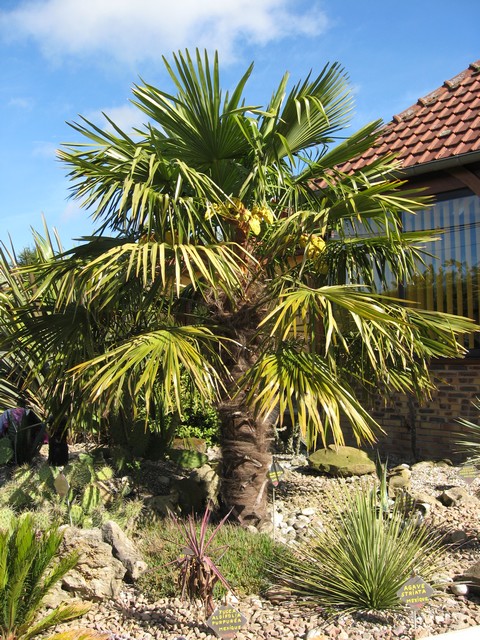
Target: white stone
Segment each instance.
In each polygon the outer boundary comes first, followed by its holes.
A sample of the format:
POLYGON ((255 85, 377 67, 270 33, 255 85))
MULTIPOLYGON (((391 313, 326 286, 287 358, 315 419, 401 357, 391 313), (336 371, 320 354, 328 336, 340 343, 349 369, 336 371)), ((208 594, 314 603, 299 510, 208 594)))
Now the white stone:
POLYGON ((278 526, 277 527, 283 522, 284 518, 283 514, 277 512, 273 514, 273 518, 272 519, 274 526, 278 526))
POLYGON ((300 522, 304 522, 306 523, 310 522, 311 519, 307 516, 305 515, 298 515, 297 517, 297 521, 300 522))
POLYGON ((462 583, 454 583, 449 586, 450 590, 454 595, 458 596, 462 596, 467 595, 469 590, 467 585, 462 583))

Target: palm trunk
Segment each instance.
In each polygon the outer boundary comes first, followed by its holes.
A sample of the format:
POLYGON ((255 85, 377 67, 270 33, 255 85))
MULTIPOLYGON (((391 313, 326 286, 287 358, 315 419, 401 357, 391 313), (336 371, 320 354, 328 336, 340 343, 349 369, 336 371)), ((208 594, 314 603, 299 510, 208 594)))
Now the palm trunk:
POLYGON ((226 402, 220 407, 221 427, 222 472, 221 501, 225 508, 232 509, 232 515, 242 526, 251 525, 257 526, 267 520, 268 474, 272 459, 271 451, 272 435, 271 425, 267 422, 255 419, 242 402, 226 402))
MULTIPOLYGON (((231 394, 219 405, 219 412, 221 423, 221 433, 222 467, 220 496, 223 507, 227 510, 232 510, 233 517, 243 526, 252 525, 257 526, 267 519, 268 487, 268 472, 272 462, 271 447, 273 439, 272 423, 256 419, 245 403, 244 394, 231 394)), ((225 363, 231 376, 229 387, 234 393, 238 379, 252 366, 256 359, 255 336, 259 323, 266 310, 261 307, 264 296, 264 288, 258 280, 248 291, 248 302, 234 311, 222 309, 221 313, 217 314, 217 320, 225 329, 225 334, 235 340, 235 346, 231 347, 225 363)))

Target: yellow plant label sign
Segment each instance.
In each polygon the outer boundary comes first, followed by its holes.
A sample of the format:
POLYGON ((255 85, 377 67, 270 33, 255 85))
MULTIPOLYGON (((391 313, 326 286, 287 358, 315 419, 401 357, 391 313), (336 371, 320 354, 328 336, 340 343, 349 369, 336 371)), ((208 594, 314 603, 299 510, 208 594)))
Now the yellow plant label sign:
POLYGON ((54 481, 54 485, 58 495, 62 498, 66 497, 69 491, 69 484, 67 479, 64 474, 60 472, 54 481))
POLYGON ((278 485, 281 479, 285 472, 279 463, 274 460, 268 472, 268 476, 274 487, 278 485))
POLYGON ((236 634, 246 623, 246 618, 237 610, 230 606, 221 606, 216 608, 210 617, 207 621, 208 626, 213 630, 217 637, 228 639, 233 638, 236 634))
POLYGON ((467 463, 461 466, 460 467, 458 472, 460 477, 469 484, 473 482, 478 475, 478 470, 475 465, 467 463))
POLYGON ((428 601, 435 591, 431 587, 421 576, 415 576, 405 582, 403 586, 397 591, 397 595, 402 603, 415 610, 423 607, 428 601))

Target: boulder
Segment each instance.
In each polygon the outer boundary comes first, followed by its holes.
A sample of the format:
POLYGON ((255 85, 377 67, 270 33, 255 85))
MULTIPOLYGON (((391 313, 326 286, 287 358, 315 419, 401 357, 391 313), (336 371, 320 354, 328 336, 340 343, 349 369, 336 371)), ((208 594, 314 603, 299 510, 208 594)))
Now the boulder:
POLYGON ((354 447, 342 446, 336 447, 332 444, 328 448, 320 449, 316 451, 308 457, 309 466, 316 470, 329 475, 342 477, 363 475, 376 472, 375 463, 369 457, 367 453, 354 447))
POLYGON ((103 541, 101 529, 79 529, 72 527, 65 527, 61 550, 67 552, 78 551, 80 555, 79 561, 76 567, 66 574, 62 581, 62 589, 71 593, 85 600, 93 600, 98 601, 115 598, 121 590, 126 570, 122 563, 117 559, 113 557, 111 546, 103 541))
POLYGON ((172 449, 183 450, 193 450, 202 453, 206 453, 206 442, 204 439, 195 437, 186 437, 184 438, 178 437, 173 440, 171 447, 172 449))
POLYGON ((126 569, 126 578, 131 581, 137 580, 148 568, 142 557, 134 544, 114 521, 108 521, 102 525, 102 537, 104 541, 112 547, 113 556, 119 560, 126 569))
POLYGON ((216 470, 209 464, 205 464, 198 468, 191 471, 190 478, 199 484, 204 494, 203 498, 205 505, 210 504, 217 506, 218 504, 218 497, 220 486, 220 478, 216 470))
MULTIPOLYGON (((159 518, 162 518, 178 511, 179 494, 177 490, 173 489, 166 495, 155 495, 145 498, 144 503, 144 509, 147 515, 150 514, 152 520, 155 521, 159 518)), ((145 520, 150 520, 147 516, 145 520)))
POLYGON ((397 493, 402 491, 411 492, 411 477, 412 473, 408 465, 403 464, 395 467, 390 470, 387 475, 388 489, 388 495, 394 498, 397 493))
POLYGON ((175 449, 171 448, 168 453, 170 459, 178 465, 186 469, 194 469, 202 466, 208 462, 208 456, 205 454, 193 449, 175 449))
POLYGON ((449 507, 452 506, 456 506, 460 504, 474 504, 479 502, 477 498, 469 494, 468 490, 462 487, 451 487, 440 494, 437 498, 438 501, 445 506, 449 507))

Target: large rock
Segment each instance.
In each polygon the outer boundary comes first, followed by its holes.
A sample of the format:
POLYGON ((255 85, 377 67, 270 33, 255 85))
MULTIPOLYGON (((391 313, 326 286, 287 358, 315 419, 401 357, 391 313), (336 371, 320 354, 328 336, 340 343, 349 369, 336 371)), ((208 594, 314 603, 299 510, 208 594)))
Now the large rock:
POLYGON ((76 567, 65 575, 62 581, 62 589, 67 591, 85 600, 94 600, 98 601, 115 598, 121 590, 126 570, 122 563, 112 555, 112 546, 102 540, 102 533, 100 529, 77 529, 73 527, 65 527, 62 545, 62 551, 71 552, 75 550, 80 553, 79 561, 76 567))
POLYGON ((478 504, 479 502, 478 498, 469 494, 468 490, 462 487, 452 487, 442 492, 436 499, 443 505, 448 507, 453 506, 457 506, 460 504, 472 504, 470 505, 478 504))
POLYGON ((389 496, 393 498, 399 493, 404 492, 411 492, 411 477, 412 473, 407 464, 401 464, 390 470, 387 475, 388 491, 389 496))
POLYGON ((211 504, 215 506, 218 504, 218 497, 220 486, 220 478, 216 470, 210 464, 206 464, 194 470, 190 473, 190 478, 199 484, 204 494, 204 501, 205 505, 211 504))
POLYGON ((332 476, 339 476, 343 477, 363 475, 375 472, 375 464, 369 457, 367 453, 354 447, 342 446, 337 447, 331 445, 325 449, 320 449, 316 451, 308 457, 309 464, 313 469, 332 476))
POLYGON ((205 454, 193 449, 174 449, 170 449, 168 454, 170 459, 178 465, 186 469, 194 469, 200 467, 208 462, 208 456, 205 454))
POLYGON ((113 556, 119 560, 125 568, 127 572, 125 577, 130 581, 136 581, 148 568, 141 555, 133 543, 122 530, 115 521, 108 521, 102 525, 102 536, 104 541, 112 547, 113 556))

